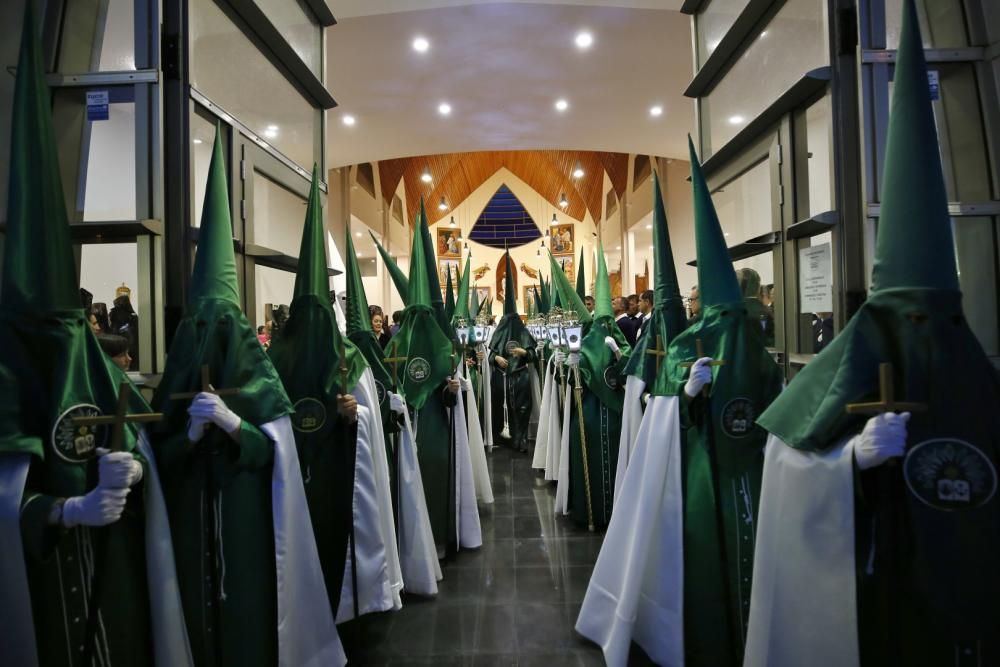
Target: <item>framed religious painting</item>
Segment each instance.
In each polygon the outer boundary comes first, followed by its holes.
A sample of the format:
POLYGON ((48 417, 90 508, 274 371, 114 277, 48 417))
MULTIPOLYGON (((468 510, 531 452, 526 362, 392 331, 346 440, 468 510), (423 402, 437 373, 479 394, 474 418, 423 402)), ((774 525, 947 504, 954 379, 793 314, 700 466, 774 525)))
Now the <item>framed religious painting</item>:
POLYGON ((570 223, 566 224, 559 224, 550 226, 550 244, 552 255, 572 255, 575 251, 574 225, 570 223))
POLYGON ((491 288, 488 286, 476 286, 474 287, 478 300, 478 302, 482 308, 491 295, 491 288))
POLYGON ((459 240, 460 233, 457 228, 446 227, 437 229, 437 254, 439 258, 461 258, 461 243, 459 240))
POLYGON ((529 312, 529 309, 534 308, 535 301, 534 298, 534 291, 538 289, 538 285, 523 285, 523 308, 522 312, 525 313, 529 312))
POLYGON ((562 268, 564 273, 572 284, 575 279, 575 258, 571 255, 563 257, 557 257, 556 260, 557 264, 562 268))
POLYGON ((439 259, 438 264, 439 278, 440 284, 444 290, 447 282, 448 268, 450 268, 453 287, 460 278, 460 259, 439 259))

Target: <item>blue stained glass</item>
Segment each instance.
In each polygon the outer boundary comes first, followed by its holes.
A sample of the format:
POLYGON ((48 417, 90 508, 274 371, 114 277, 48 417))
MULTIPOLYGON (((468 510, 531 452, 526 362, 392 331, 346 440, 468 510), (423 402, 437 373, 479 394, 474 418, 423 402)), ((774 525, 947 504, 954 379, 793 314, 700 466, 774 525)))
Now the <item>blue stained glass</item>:
POLYGON ((470 231, 469 240, 492 247, 502 249, 506 243, 508 247, 518 247, 541 238, 541 233, 530 215, 511 190, 505 184, 501 186, 486 205, 470 231))

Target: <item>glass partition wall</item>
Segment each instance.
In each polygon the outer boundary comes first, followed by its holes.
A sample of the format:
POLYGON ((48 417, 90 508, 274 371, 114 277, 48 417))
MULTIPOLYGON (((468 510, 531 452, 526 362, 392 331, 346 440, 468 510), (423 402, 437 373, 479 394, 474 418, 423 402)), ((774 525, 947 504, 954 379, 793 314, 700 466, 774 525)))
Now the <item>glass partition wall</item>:
MULTIPOLYGON (((753 268, 773 290, 761 298, 773 300, 774 354, 790 377, 824 347, 863 301, 868 288, 879 209, 879 188, 902 0, 703 0, 684 3, 693 18, 697 70, 686 93, 697 101, 700 153, 736 268, 753 268)), ((939 85, 935 109, 953 223, 966 315, 984 347, 994 359, 1000 359, 997 220, 1000 215, 996 165, 1000 125, 997 97, 1000 65, 988 55, 997 51, 1000 27, 990 24, 990 0, 918 0, 927 57, 939 85)))

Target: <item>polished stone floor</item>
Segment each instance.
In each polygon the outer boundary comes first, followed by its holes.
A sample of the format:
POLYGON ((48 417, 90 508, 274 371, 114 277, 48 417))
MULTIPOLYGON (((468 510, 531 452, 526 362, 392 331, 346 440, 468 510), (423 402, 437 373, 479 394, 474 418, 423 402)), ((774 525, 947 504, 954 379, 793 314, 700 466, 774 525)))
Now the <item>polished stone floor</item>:
MULTIPOLYGON (((555 489, 530 469, 531 456, 497 448, 488 457, 496 503, 480 508, 483 530, 483 548, 473 551, 464 551, 443 564, 444 579, 435 600, 404 595, 402 611, 371 615, 338 627, 352 665, 437 665, 546 667, 604 665, 600 649, 575 633, 573 628, 603 536, 589 533, 553 512, 555 489)), ((644 657, 632 656, 634 665, 651 665, 644 657)))

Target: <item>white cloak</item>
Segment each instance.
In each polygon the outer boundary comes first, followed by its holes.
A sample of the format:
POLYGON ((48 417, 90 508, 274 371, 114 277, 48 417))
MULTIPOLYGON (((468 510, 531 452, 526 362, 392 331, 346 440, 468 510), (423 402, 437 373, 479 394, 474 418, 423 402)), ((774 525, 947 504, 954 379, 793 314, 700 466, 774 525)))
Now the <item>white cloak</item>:
MULTIPOLYGON (((472 460, 464 402, 459 399, 451 409, 454 413, 455 463, 454 477, 455 483, 456 533, 458 545, 463 548, 478 548, 482 546, 481 526, 477 502, 472 460)), ((455 377, 462 377, 457 372, 455 377)))
POLYGON ((539 427, 541 400, 541 394, 540 383, 536 366, 533 364, 529 366, 530 387, 531 393, 531 402, 528 431, 528 439, 536 442, 537 448, 537 432, 539 427))
POLYGON ((485 504, 492 504, 494 499, 485 452, 485 447, 475 394, 472 384, 468 377, 467 369, 463 363, 460 377, 467 413, 468 439, 474 479, 476 496, 479 502, 485 504))
POLYGON ((557 479, 562 436, 562 415, 559 408, 559 401, 561 389, 555 364, 553 357, 547 363, 546 375, 540 405, 541 420, 539 426, 533 462, 533 467, 544 470, 544 476, 547 481, 553 481, 557 479))
MULTIPOLYGON (((558 514, 569 514, 568 495, 570 483, 570 446, 569 442, 572 412, 576 409, 576 396, 571 386, 567 384, 566 390, 563 402, 563 410, 558 451, 558 459, 555 478, 557 485, 554 511, 558 514)), ((572 372, 567 365, 565 372, 572 372)))
MULTIPOLYGON (((492 393, 491 388, 492 372, 489 360, 488 347, 483 347, 484 357, 479 363, 478 361, 482 391, 483 421, 486 423, 480 425, 485 427, 482 432, 483 440, 487 451, 491 451, 494 447, 492 417, 492 393)), ((480 348, 477 347, 477 353, 480 348)))
POLYGON ((551 371, 552 359, 550 358, 546 363, 543 386, 538 404, 540 418, 535 438, 535 444, 532 461, 532 468, 544 471, 548 449, 548 435, 550 431, 551 413, 548 407, 549 398, 551 393, 551 371))
POLYGON ((770 435, 766 448, 758 522, 747 642, 744 655, 744 667, 766 667, 772 665, 809 665, 813 667, 851 667, 860 664, 855 569, 854 482, 853 437, 823 452, 800 451, 786 445, 776 435, 770 435))
POLYGON ((626 666, 632 640, 639 644, 654 662, 665 667, 678 667, 684 664, 683 591, 683 509, 679 399, 671 396, 654 396, 649 400, 607 531, 576 625, 577 632, 599 644, 609 667, 626 666))
MULTIPOLYGON (((357 555, 358 601, 359 614, 364 614, 402 608, 400 593, 404 585, 397 547, 395 521, 393 514, 389 470, 381 419, 381 412, 371 370, 366 368, 352 392, 359 404, 353 509, 355 549, 357 555)), ((338 623, 354 618, 351 551, 349 545, 340 601, 336 618, 338 623)))
POLYGON ((613 504, 617 505, 622 489, 627 468, 633 452, 643 416, 643 410, 641 400, 646 384, 641 378, 629 375, 626 380, 619 450, 614 489, 613 504))
MULTIPOLYGON (((0 540, 3 545, 0 554, 0 625, 3 629, 0 654, 6 664, 28 667, 37 667, 38 661, 20 523, 20 506, 31 458, 30 454, 8 454, 0 457, 0 540)), ((147 471, 144 477, 146 529, 145 538, 154 659, 156 667, 193 666, 177 581, 172 542, 167 515, 154 458, 143 429, 140 433, 137 448, 147 461, 147 471)), ((332 641, 339 650, 339 641, 334 633, 332 641)))

